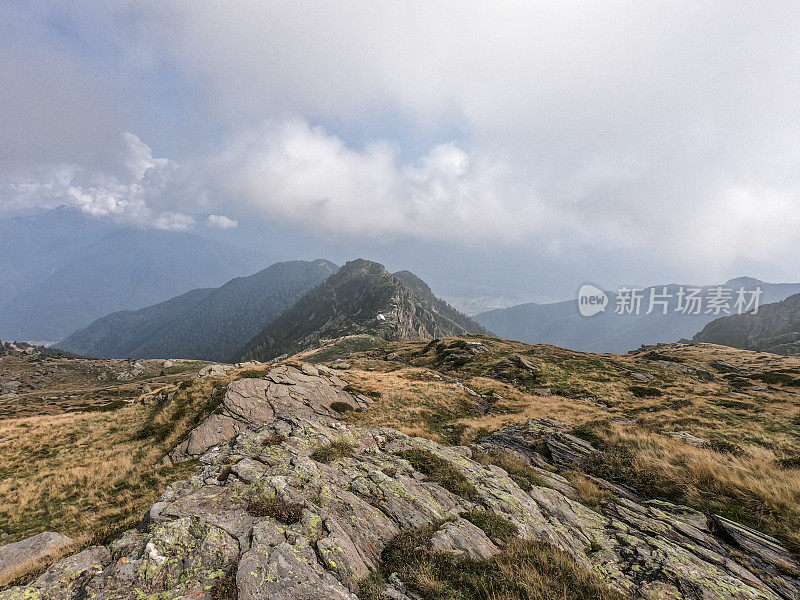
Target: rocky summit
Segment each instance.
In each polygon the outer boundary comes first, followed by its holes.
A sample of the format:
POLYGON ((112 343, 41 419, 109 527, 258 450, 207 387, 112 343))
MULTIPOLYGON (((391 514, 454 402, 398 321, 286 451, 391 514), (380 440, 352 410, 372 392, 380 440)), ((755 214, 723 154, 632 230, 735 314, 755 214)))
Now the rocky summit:
POLYGON ((577 501, 576 482, 561 475, 569 465, 596 451, 592 443, 574 436, 569 425, 554 419, 536 419, 483 436, 472 446, 446 446, 388 428, 358 426, 341 422, 341 413, 368 409, 374 400, 351 389, 337 373, 321 365, 280 365, 260 375, 229 382, 220 406, 163 460, 175 464, 198 456, 199 468, 189 479, 170 485, 137 526, 105 546, 92 546, 55 564, 30 583, 0 592, 0 599, 128 599, 159 598, 307 600, 373 598, 412 600, 423 597, 408 571, 419 562, 432 573, 444 563, 463 575, 480 572, 484 565, 502 565, 523 543, 551 549, 559 557, 559 574, 571 568, 587 574, 582 581, 600 593, 575 597, 729 600, 761 599, 788 600, 800 597, 800 563, 775 539, 720 516, 709 516, 683 506, 637 496, 633 491, 596 477, 592 482, 607 493, 602 502, 577 501), (481 459, 482 453, 504 451, 526 467, 527 478, 481 459))
POLYGON ((387 341, 408 340, 430 340, 437 337, 487 332, 483 327, 434 296, 428 285, 407 270, 391 275, 382 264, 358 258, 347 263, 318 286, 314 288, 252 339, 237 356, 240 360, 270 360, 282 355, 288 355, 319 346, 323 340, 358 334, 374 336, 387 341))

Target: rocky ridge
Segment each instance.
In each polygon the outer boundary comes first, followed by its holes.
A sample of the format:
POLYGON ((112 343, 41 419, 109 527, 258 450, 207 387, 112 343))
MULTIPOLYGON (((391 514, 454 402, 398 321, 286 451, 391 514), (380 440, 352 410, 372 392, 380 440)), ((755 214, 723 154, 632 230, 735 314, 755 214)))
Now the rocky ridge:
POLYGON ((800 294, 796 294, 781 301, 760 306, 756 312, 721 317, 709 323, 693 337, 693 341, 725 345, 743 349, 787 355, 800 355, 800 294))
POLYGON ((283 355, 290 355, 319 346, 323 340, 359 334, 373 335, 388 341, 409 340, 430 340, 438 337, 471 333, 487 333, 483 327, 434 296, 427 285, 411 273, 403 272, 393 275, 381 264, 362 259, 348 262, 321 284, 311 290, 295 304, 253 338, 237 356, 236 360, 270 360, 283 355))
POLYGON ((292 261, 277 263, 250 276, 236 278, 217 288, 195 289, 163 302, 140 309, 115 312, 101 318, 59 342, 58 347, 83 355, 110 358, 148 358, 181 357, 202 360, 225 360, 238 351, 244 343, 258 333, 307 292, 338 269, 333 263, 320 259, 313 261, 292 261))
MULTIPOLYGON (((106 547, 93 547, 59 562, 28 585, 0 592, 0 599, 67 599, 214 598, 223 580, 236 587, 239 599, 354 599, 365 579, 382 565, 382 552, 393 537, 410 528, 433 524, 432 546, 437 551, 485 561, 502 550, 503 540, 492 539, 463 516, 481 505, 513 523, 520 537, 544 541, 565 552, 616 589, 633 597, 684 599, 790 599, 800 597, 800 564, 776 540, 733 522, 660 501, 642 500, 623 488, 596 479, 614 495, 594 508, 575 501, 574 486, 558 471, 594 451, 591 444, 572 435, 564 423, 540 419, 480 439, 479 446, 514 452, 536 470, 541 481, 521 487, 500 467, 478 463, 469 447, 448 447, 385 428, 363 428, 342 424, 339 415, 345 404, 356 410, 372 401, 344 390, 345 384, 332 370, 308 365, 301 370, 286 366, 275 367, 264 379, 241 379, 230 383, 221 409, 205 421, 165 460, 176 461, 199 455, 201 466, 192 479, 171 485, 138 526, 106 547), (449 465, 463 485, 459 488, 426 475, 409 460, 410 453, 424 454, 449 465), (550 449, 551 459, 541 454, 542 442, 550 449)), ((419 596, 395 577, 389 577, 384 589, 385 597, 412 600, 419 596)))

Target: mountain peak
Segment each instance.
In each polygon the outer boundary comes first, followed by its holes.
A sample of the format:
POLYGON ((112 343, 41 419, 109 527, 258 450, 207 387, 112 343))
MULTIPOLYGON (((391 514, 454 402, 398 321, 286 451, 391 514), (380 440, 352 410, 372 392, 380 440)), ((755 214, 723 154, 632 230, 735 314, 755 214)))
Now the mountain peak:
POLYGON ((730 287, 743 287, 747 288, 754 287, 759 285, 763 285, 766 283, 758 279, 747 276, 741 276, 728 280, 725 284, 725 286, 730 287))
POLYGON ((321 284, 310 291, 291 308, 254 338, 245 348, 241 356, 261 360, 271 359, 284 354, 297 352, 319 345, 322 340, 358 334, 369 334, 390 341, 411 339, 426 340, 444 336, 486 332, 481 326, 434 296, 427 285, 414 274, 406 271, 392 276, 382 264, 364 259, 357 259, 348 262, 321 284))
POLYGON ((359 275, 364 274, 389 275, 389 273, 385 266, 379 263, 365 259, 359 258, 346 262, 340 269, 340 274, 345 275, 359 275))
POLYGON ((274 264, 250 276, 235 278, 219 288, 197 289, 167 301, 138 310, 113 313, 72 334, 58 346, 76 353, 90 356, 147 358, 162 357, 178 357, 211 360, 225 360, 241 349, 242 345, 275 319, 311 288, 325 280, 338 267, 328 261, 319 259, 312 262, 291 261, 274 264))
POLYGON ((393 276, 398 279, 407 287, 414 292, 424 296, 432 296, 433 292, 427 283, 410 271, 406 270, 402 270, 393 273, 393 276))

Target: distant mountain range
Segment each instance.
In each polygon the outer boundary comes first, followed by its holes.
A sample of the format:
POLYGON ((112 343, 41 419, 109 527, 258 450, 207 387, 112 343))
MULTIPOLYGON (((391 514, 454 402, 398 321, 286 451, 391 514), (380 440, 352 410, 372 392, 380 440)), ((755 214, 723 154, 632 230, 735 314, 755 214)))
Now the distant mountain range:
POLYGON ((486 333, 484 328, 434 296, 427 284, 408 271, 391 274, 380 264, 366 260, 358 259, 347 263, 337 272, 307 294, 248 343, 239 355, 240 359, 268 360, 284 354, 290 354, 318 345, 321 340, 356 334, 370 334, 390 341, 407 339, 418 340, 468 333, 486 333))
POLYGON ((0 339, 55 342, 112 311, 141 308, 170 298, 193 288, 217 286, 239 275, 255 272, 265 261, 250 251, 186 232, 145 230, 121 226, 106 220, 89 217, 74 209, 62 208, 24 217, 0 219, 0 339))
POLYGON ((99 319, 56 345, 59 349, 86 356, 105 358, 188 358, 231 362, 243 358, 264 360, 314 347, 323 340, 358 334, 373 335, 388 340, 423 339, 468 333, 484 333, 485 329, 435 296, 427 284, 409 271, 401 271, 392 275, 380 264, 361 259, 346 263, 341 269, 326 260, 280 262, 251 276, 237 278, 218 288, 195 289, 169 300, 137 310, 115 312, 99 319))
POLYGON ((81 355, 106 358, 155 358, 174 357, 224 361, 240 350, 243 345, 294 303, 310 289, 324 280, 338 269, 336 265, 324 260, 277 263, 253 275, 234 279, 219 288, 193 290, 164 302, 138 310, 115 312, 72 334, 56 347, 81 355))
MULTIPOLYGON (((545 343, 567 348, 590 352, 623 353, 646 344, 674 342, 683 338, 690 338, 719 315, 702 313, 698 315, 683 314, 670 309, 666 315, 657 310, 648 315, 619 315, 614 312, 617 298, 615 293, 609 292, 609 305, 605 311, 591 317, 584 317, 579 313, 577 300, 546 304, 523 304, 508 308, 481 313, 473 317, 479 323, 500 337, 531 343, 545 343)), ((721 286, 735 290, 742 287, 750 291, 760 286, 763 291, 760 300, 761 304, 776 302, 800 292, 800 284, 792 283, 773 284, 745 277, 730 280, 721 286)), ((651 290, 661 294, 663 286, 644 289, 643 305, 645 309, 651 290)), ((680 286, 672 284, 666 287, 669 294, 676 295, 680 286)), ((711 288, 716 286, 702 287, 703 296, 711 288)))
POLYGON ((800 294, 795 294, 779 302, 762 305, 756 313, 728 316, 712 321, 693 337, 694 341, 725 345, 743 349, 789 355, 800 355, 800 294))

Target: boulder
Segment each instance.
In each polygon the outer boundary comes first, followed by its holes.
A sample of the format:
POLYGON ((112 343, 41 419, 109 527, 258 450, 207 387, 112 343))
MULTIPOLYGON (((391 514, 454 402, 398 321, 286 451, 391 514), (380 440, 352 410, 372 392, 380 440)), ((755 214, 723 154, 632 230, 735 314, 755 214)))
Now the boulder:
POLYGON ((688 432, 684 431, 665 431, 664 434, 674 439, 682 441, 697 447, 702 447, 708 444, 708 440, 695 436, 688 432))
POLYGON ((301 370, 305 375, 315 376, 319 375, 319 370, 311 364, 305 363, 301 365, 301 370))
POLYGON ((431 549, 435 552, 444 552, 451 553, 474 560, 487 560, 501 551, 482 530, 463 518, 444 523, 434 535, 431 541, 431 549))
POLYGON ((46 531, 20 541, 0 546, 0 581, 7 580, 13 573, 29 564, 46 560, 48 557, 71 544, 74 540, 57 532, 46 531))
POLYGON ((740 368, 727 362, 720 360, 715 360, 711 362, 711 366, 720 372, 725 373, 730 373, 739 372, 742 370, 740 368))

